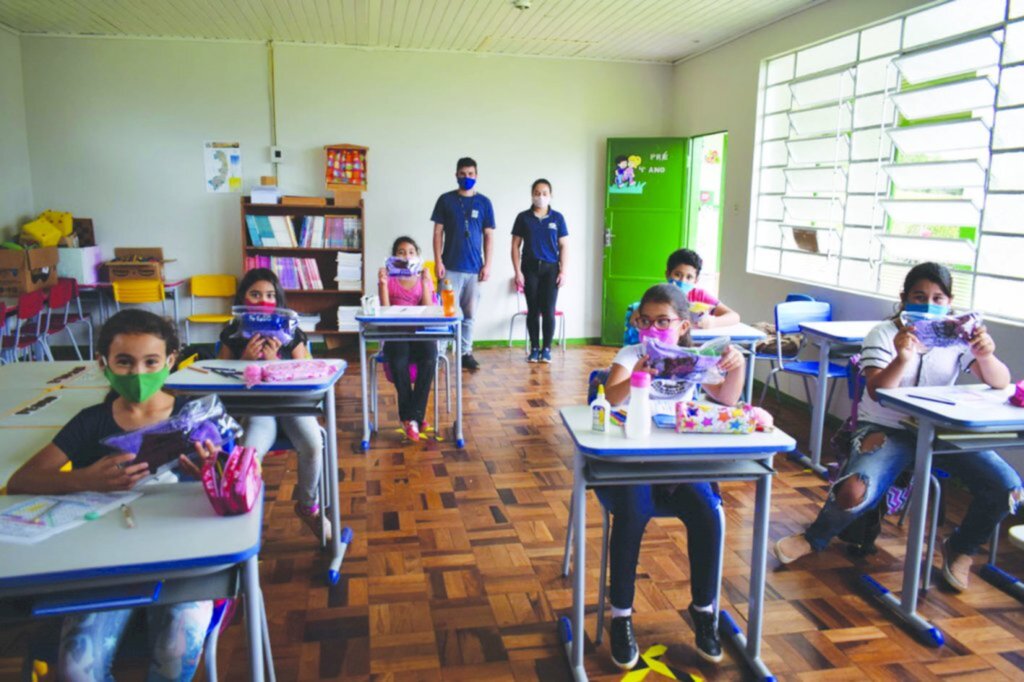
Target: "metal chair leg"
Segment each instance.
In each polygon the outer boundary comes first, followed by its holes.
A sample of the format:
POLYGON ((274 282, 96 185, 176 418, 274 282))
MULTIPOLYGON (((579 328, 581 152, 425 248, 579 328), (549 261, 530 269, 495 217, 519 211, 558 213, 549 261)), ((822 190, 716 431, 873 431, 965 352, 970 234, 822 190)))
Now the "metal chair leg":
POLYGON ((186 345, 191 345, 190 330, 190 326, 189 321, 187 318, 185 321, 186 345))
POLYGON ((775 367, 774 361, 770 361, 770 370, 765 379, 759 404, 763 406, 768 391, 773 378, 778 386, 777 374, 778 371, 775 367))
POLYGON ((606 606, 607 575, 609 555, 609 521, 610 513, 602 504, 602 540, 600 573, 598 593, 597 614, 597 628, 595 638, 595 644, 599 647, 603 640, 603 625, 606 606))
POLYGON ((568 577, 571 557, 572 547, 573 527, 572 520, 574 516, 575 502, 576 504, 575 495, 573 494, 570 499, 569 512, 569 520, 567 530, 562 568, 562 577, 568 577))
POLYGON ((217 647, 219 639, 220 627, 220 622, 208 633, 204 646, 205 669, 208 682, 217 682, 217 647))
POLYGON ((377 371, 377 365, 376 356, 371 357, 369 366, 370 372, 370 408, 373 415, 373 432, 379 433, 379 389, 377 371))

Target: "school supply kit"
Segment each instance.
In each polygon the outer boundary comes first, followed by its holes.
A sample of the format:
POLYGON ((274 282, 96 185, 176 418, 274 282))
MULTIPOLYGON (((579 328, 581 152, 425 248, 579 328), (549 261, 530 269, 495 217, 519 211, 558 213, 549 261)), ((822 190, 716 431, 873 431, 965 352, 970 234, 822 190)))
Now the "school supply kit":
POLYGON ((232 310, 237 324, 237 329, 234 336, 246 339, 259 335, 265 338, 273 338, 280 342, 283 347, 293 341, 298 324, 298 315, 295 311, 284 308, 274 308, 258 306, 233 306, 232 310))
POLYGON ((653 339, 644 339, 644 351, 648 358, 648 365, 656 370, 658 379, 671 379, 693 383, 717 384, 724 380, 724 375, 718 367, 723 352, 729 344, 729 338, 721 337, 710 340, 696 348, 686 348, 661 342, 653 339))
POLYGON ((936 316, 926 313, 919 313, 904 311, 900 315, 900 319, 903 325, 912 329, 917 339, 928 349, 958 345, 967 346, 978 328, 982 326, 982 315, 977 312, 936 316))
POLYGON ((213 509, 220 516, 245 514, 253 508, 262 490, 262 480, 259 461, 255 449, 250 447, 235 446, 229 450, 221 450, 216 456, 205 461, 202 470, 202 484, 213 509))

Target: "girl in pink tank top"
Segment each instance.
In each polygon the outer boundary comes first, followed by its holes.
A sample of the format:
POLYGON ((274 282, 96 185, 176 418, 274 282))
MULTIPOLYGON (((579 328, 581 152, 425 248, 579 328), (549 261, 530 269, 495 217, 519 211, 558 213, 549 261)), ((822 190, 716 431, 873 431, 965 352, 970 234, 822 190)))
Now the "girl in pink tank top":
MULTIPOLYGON (((426 432, 429 428, 425 418, 426 409, 436 368, 438 350, 436 341, 388 341, 384 347, 384 355, 389 365, 398 396, 398 410, 405 434, 410 440, 419 441, 421 431, 426 432), (414 384, 410 374, 410 366, 416 366, 416 378, 414 384)), ((387 268, 381 268, 378 273, 378 287, 381 306, 412 306, 433 304, 434 288, 429 272, 425 269, 412 276, 389 276, 387 268)), ((420 255, 419 247, 411 237, 403 236, 395 240, 391 255, 418 264, 420 255)))

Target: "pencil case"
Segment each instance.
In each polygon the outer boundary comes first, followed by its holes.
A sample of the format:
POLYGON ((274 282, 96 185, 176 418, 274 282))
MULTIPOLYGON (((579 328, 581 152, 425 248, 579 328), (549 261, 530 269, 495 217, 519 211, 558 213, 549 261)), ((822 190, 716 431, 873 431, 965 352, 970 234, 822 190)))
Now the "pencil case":
POLYGON ((707 315, 711 312, 713 308, 710 304, 701 302, 690 302, 688 310, 691 324, 696 325, 707 315))
POLYGON ((1024 379, 1022 381, 1016 384, 1015 392, 1009 399, 1010 404, 1015 406, 1024 408, 1024 379))
POLYGON ((748 434, 758 430, 769 431, 773 429, 773 420, 769 412, 746 403, 741 403, 734 406, 728 406, 696 401, 681 401, 676 404, 676 432, 684 433, 748 434))
POLYGON ((247 388, 263 383, 279 383, 299 380, 329 378, 337 371, 336 365, 323 360, 286 360, 261 364, 250 364, 244 369, 243 377, 247 388))
POLYGON ((418 260, 409 260, 393 256, 388 258, 385 262, 385 267, 389 277, 408 277, 418 275, 422 269, 422 263, 418 260))
POLYGON ((237 446, 229 452, 222 451, 214 458, 205 460, 202 470, 202 484, 214 511, 220 516, 238 515, 246 513, 254 507, 262 488, 260 465, 255 448, 237 446))
POLYGON ((238 329, 235 335, 247 339, 257 335, 278 340, 283 347, 293 341, 298 324, 298 315, 295 311, 284 308, 265 308, 257 306, 233 306, 232 311, 238 323, 238 329))
POLYGON ((912 328, 916 337, 926 348, 947 347, 957 345, 968 346, 977 328, 982 324, 982 317, 980 313, 975 312, 937 317, 903 312, 900 320, 907 326, 912 328))
POLYGON ((690 383, 700 383, 717 384, 723 380, 724 376, 717 366, 721 357, 721 353, 728 340, 723 344, 716 343, 718 339, 713 339, 700 348, 685 348, 664 343, 651 339, 646 339, 644 343, 649 366, 656 369, 658 379, 668 379, 690 383))

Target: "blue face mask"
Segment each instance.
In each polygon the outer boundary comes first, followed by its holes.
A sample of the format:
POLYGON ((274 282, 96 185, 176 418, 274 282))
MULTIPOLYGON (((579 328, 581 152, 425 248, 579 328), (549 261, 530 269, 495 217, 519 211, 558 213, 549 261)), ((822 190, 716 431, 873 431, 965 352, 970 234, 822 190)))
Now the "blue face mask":
POLYGON ((682 280, 669 279, 668 282, 674 285, 678 288, 685 294, 687 294, 695 288, 694 284, 690 282, 682 280))
POLYGON ((467 191, 473 189, 476 183, 476 178, 464 177, 457 178, 460 189, 467 191))
POLYGON ((949 314, 949 306, 929 303, 908 303, 904 305, 904 311, 912 316, 931 317, 943 317, 949 314))

